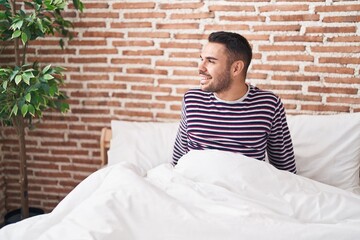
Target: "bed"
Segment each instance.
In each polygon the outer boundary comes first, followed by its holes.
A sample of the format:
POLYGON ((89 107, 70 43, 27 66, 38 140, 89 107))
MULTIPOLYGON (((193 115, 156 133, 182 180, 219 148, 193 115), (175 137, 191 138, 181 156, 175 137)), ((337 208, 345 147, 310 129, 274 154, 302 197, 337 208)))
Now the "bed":
POLYGON ((183 240, 240 239, 360 239, 360 189, 359 185, 360 149, 360 113, 311 116, 302 115, 288 116, 288 122, 293 141, 297 164, 298 174, 277 170, 265 161, 258 161, 239 154, 214 150, 192 151, 181 158, 175 168, 169 164, 178 124, 174 122, 138 122, 112 121, 110 129, 103 129, 100 142, 103 167, 84 180, 50 213, 30 218, 7 226, 0 230, 0 239, 12 240, 99 239, 183 240))

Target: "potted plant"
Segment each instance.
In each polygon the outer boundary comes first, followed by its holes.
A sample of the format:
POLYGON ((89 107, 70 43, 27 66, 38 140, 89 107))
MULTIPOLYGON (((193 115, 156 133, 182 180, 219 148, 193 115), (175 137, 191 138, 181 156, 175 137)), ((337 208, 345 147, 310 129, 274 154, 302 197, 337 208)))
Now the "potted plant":
MULTIPOLYGON (((40 119, 45 111, 49 109, 53 109, 64 113, 70 108, 66 101, 67 95, 59 89, 63 83, 63 76, 64 68, 49 65, 43 66, 38 62, 27 62, 27 50, 32 41, 41 38, 45 38, 53 36, 67 37, 71 38, 72 36, 69 30, 72 26, 71 22, 64 19, 61 14, 68 5, 68 0, 22 0, 18 2, 15 0, 0 0, 0 43, 6 47, 0 47, 0 55, 4 48, 11 46, 14 51, 14 56, 15 62, 6 66, 0 66, 0 121, 2 124, 11 125, 15 128, 18 136, 19 146, 20 174, 21 210, 21 219, 29 217, 28 191, 27 168, 25 137, 25 128, 33 126, 33 119, 40 119)), ((74 7, 78 10, 82 11, 83 7, 81 0, 72 0, 74 7)), ((61 37, 59 44, 62 48, 64 43, 61 37)))

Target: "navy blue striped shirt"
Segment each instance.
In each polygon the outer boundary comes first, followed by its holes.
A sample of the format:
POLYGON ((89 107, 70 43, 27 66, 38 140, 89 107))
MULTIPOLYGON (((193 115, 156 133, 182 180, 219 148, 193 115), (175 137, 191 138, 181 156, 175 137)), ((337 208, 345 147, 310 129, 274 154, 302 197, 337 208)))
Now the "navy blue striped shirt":
POLYGON ((191 150, 215 149, 241 153, 246 156, 261 160, 265 160, 265 152, 267 152, 269 162, 278 169, 285 170, 296 173, 296 166, 291 138, 286 119, 285 111, 280 98, 271 92, 262 90, 256 87, 249 85, 249 90, 245 97, 237 101, 228 102, 218 99, 212 92, 205 92, 199 89, 193 89, 185 93, 182 106, 181 119, 180 124, 175 143, 173 157, 173 164, 175 165, 179 158, 191 150))

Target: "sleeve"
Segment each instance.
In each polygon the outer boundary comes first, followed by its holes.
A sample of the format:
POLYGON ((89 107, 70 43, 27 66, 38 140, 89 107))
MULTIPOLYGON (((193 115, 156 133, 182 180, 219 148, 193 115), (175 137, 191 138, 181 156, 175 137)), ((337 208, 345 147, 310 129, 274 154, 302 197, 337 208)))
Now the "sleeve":
POLYGON ((277 168, 281 170, 285 170, 296 174, 296 166, 295 159, 291 137, 286 118, 285 110, 282 103, 280 99, 278 99, 273 120, 271 131, 268 139, 267 150, 268 158, 270 163, 277 168))
POLYGON ((184 99, 182 103, 181 118, 175 142, 173 151, 172 164, 176 165, 179 159, 188 152, 187 137, 187 127, 186 112, 186 108, 185 101, 184 99))

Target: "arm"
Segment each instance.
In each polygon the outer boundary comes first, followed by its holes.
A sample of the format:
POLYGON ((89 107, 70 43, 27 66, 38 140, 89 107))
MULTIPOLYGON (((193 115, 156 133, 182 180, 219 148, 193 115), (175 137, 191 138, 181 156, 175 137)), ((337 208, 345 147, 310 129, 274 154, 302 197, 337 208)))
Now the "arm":
POLYGON ((188 152, 187 139, 187 129, 186 114, 186 110, 185 101, 183 101, 182 106, 181 114, 181 118, 177 135, 175 142, 173 153, 172 164, 176 165, 178 160, 184 155, 188 152))
POLYGON ((278 99, 277 105, 275 111, 271 131, 268 140, 267 146, 267 150, 269 162, 277 168, 281 170, 285 170, 296 174, 296 168, 295 159, 291 137, 290 133, 286 119, 285 111, 280 99, 278 99))

